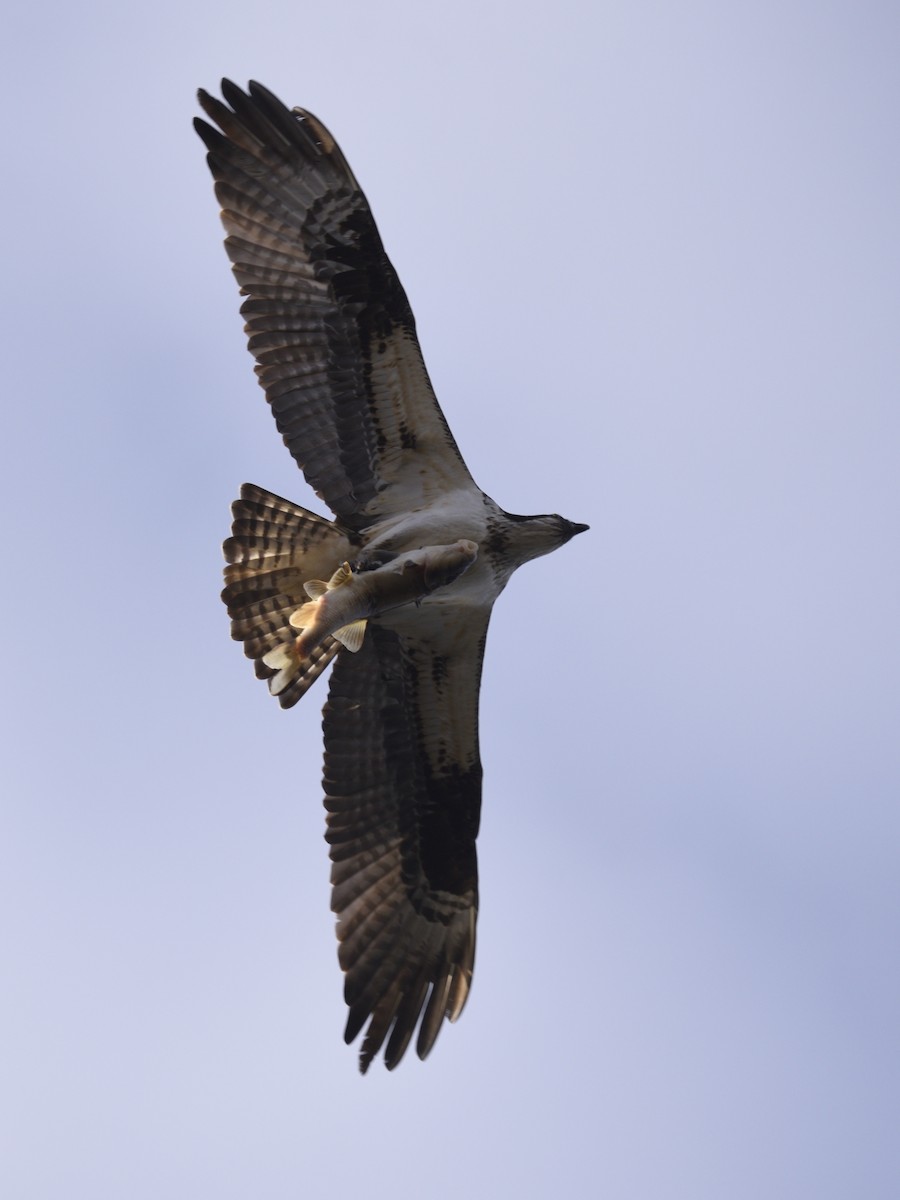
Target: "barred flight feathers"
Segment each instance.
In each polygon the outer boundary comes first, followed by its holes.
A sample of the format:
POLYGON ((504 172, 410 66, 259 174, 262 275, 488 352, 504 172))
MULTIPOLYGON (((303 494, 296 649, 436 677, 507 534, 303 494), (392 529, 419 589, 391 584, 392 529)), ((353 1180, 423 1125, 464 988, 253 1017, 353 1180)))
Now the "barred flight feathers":
MULTIPOLYGON (((357 556, 359 539, 332 522, 253 485, 245 484, 232 507, 232 535, 224 544, 226 585, 221 595, 231 618, 232 637, 243 642, 245 654, 254 661, 257 677, 271 681, 278 672, 263 662, 263 657, 282 643, 294 640, 295 632, 289 624, 290 615, 307 600, 304 583, 331 569, 334 560, 357 556)), ((286 708, 296 703, 331 662, 340 646, 329 637, 308 659, 289 686, 278 692, 279 703, 286 708)))
POLYGON ((330 134, 317 119, 301 108, 291 112, 264 87, 251 82, 248 95, 225 80, 222 91, 232 109, 202 91, 198 95, 205 111, 223 133, 197 118, 195 126, 209 149, 208 160, 227 233, 226 247, 243 294, 249 297, 241 309, 260 379, 285 442, 309 482, 336 515, 354 528, 432 500, 442 489, 474 486, 434 396, 416 337, 414 319, 404 291, 385 252, 367 202, 330 134))
MULTIPOLYGON (((475 728, 468 733, 467 773, 446 761, 447 743, 433 734, 434 693, 428 694, 421 658, 434 654, 433 644, 376 625, 356 657, 340 656, 333 672, 323 722, 326 746, 324 782, 332 863, 332 907, 337 914, 341 964, 346 972, 345 999, 350 1009, 345 1038, 351 1042, 369 1019, 360 1065, 364 1071, 391 1030, 385 1061, 390 1068, 398 1061, 422 1017, 417 1052, 424 1058, 433 1045, 444 1017, 455 1020, 467 999, 474 962, 478 894, 475 840, 479 822, 481 773, 475 728)), ((472 684, 477 688, 484 629, 471 630, 444 669, 441 705, 470 707, 472 684)))

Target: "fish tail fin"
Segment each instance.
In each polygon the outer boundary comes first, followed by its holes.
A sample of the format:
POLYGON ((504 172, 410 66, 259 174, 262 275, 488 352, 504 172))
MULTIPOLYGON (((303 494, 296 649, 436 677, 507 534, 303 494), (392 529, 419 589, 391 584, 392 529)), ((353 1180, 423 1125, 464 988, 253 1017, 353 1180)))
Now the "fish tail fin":
POLYGON ((295 642, 285 642, 279 644, 262 656, 261 660, 264 666, 275 672, 269 679, 269 689, 271 694, 277 696, 281 695, 297 675, 300 668, 300 661, 295 642))

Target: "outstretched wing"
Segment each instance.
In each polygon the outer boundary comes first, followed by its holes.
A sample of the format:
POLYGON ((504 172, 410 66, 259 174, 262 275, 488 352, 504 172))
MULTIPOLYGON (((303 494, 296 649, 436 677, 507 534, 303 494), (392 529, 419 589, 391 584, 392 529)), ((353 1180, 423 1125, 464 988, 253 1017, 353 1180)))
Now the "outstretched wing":
POLYGON ((290 111, 262 85, 250 82, 248 94, 226 79, 221 89, 229 107, 201 90, 200 104, 222 133, 198 118, 194 124, 205 143, 227 234, 226 247, 245 302, 241 308, 260 380, 286 445, 316 492, 348 527, 363 528, 381 516, 410 511, 449 490, 474 486, 433 393, 416 336, 414 319, 403 288, 385 252, 366 200, 334 139, 313 115, 301 109, 290 111))
POLYGON ((349 1014, 344 1038, 350 1043, 369 1021, 359 1059, 364 1072, 387 1038, 384 1061, 390 1069, 399 1062, 418 1023, 417 1053, 423 1059, 433 1046, 444 1018, 456 1020, 468 996, 474 962, 477 897, 476 837, 479 823, 482 773, 478 748, 478 695, 488 613, 455 613, 442 606, 429 606, 373 621, 360 653, 338 655, 324 712, 327 839, 331 846, 333 898, 349 1014))

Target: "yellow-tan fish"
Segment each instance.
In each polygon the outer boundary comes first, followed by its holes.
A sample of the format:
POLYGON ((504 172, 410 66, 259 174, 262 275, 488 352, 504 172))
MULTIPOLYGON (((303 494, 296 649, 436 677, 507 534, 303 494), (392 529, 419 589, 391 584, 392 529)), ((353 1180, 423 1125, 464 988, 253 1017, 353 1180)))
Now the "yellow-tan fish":
POLYGON ((368 619, 395 608, 419 601, 436 590, 454 581, 476 561, 478 549, 474 541, 462 539, 450 545, 430 546, 400 554, 385 564, 373 569, 354 572, 347 561, 341 564, 328 581, 310 580, 303 587, 311 599, 291 614, 290 625, 301 633, 291 642, 283 642, 263 656, 263 662, 278 672, 270 681, 270 691, 276 696, 291 682, 310 653, 331 635, 347 650, 355 652, 361 648, 368 619))

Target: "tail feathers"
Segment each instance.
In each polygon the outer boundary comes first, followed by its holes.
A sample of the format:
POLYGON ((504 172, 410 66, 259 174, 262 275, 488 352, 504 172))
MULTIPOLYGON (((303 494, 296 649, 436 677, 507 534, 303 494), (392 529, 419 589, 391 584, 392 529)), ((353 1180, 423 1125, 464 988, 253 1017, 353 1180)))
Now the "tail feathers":
POLYGON ((293 646, 283 643, 257 660, 256 669, 258 677, 268 679, 270 693, 276 696, 283 708, 293 707, 331 662, 340 648, 340 643, 332 637, 326 637, 303 658, 291 653, 293 646))
POLYGON ((322 573, 330 577, 336 561, 354 557, 358 544, 354 535, 333 522, 253 485, 245 484, 241 490, 241 497, 232 504, 232 535, 224 544, 227 582, 251 577, 262 569, 269 571, 288 566, 302 567, 305 579, 322 573), (320 562, 326 565, 322 571, 312 570, 310 564, 320 562))
POLYGON ((308 601, 305 586, 311 579, 330 578, 337 564, 356 557, 359 546, 355 536, 335 523, 253 485, 245 484, 232 508, 233 518, 232 535, 225 543, 225 587, 221 595, 230 615, 232 636, 243 643, 246 656, 254 660, 257 677, 269 680, 270 689, 284 708, 295 704, 333 659, 341 643, 328 636, 293 669, 286 662, 275 665, 278 647, 293 644, 296 636, 289 623, 289 616, 308 601))
MULTIPOLYGON (((307 654, 301 650, 299 638, 280 643, 261 657, 262 665, 275 673, 268 679, 270 694, 278 697, 284 707, 289 707, 308 689, 331 659, 339 643, 350 649, 356 651, 362 643, 361 632, 354 644, 348 644, 341 635, 346 633, 351 640, 354 636, 347 632, 354 627, 348 626, 344 631, 338 631, 334 638, 326 637, 322 643, 313 646, 307 654), (334 649, 330 652, 326 643, 334 643, 334 649)), ((364 626, 366 622, 356 622, 364 626)))

